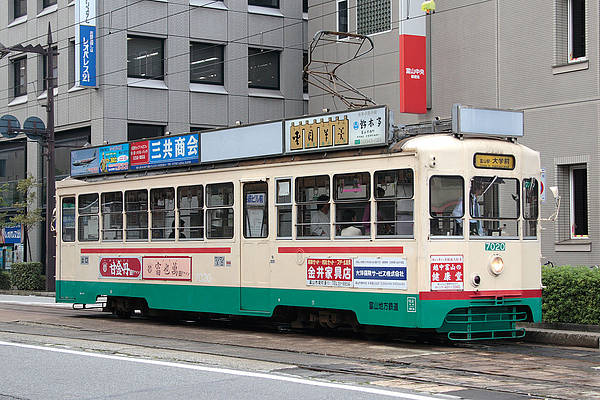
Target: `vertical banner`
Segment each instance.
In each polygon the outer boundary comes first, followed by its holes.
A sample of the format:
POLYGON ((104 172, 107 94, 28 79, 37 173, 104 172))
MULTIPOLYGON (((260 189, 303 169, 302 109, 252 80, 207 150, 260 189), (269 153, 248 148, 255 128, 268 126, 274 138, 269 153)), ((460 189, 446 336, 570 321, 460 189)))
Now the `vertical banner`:
POLYGON ((423 114, 427 112, 426 52, 426 17, 424 12, 420 8, 422 2, 418 1, 406 2, 400 0, 400 16, 399 59, 400 77, 400 112, 407 113, 416 113, 423 114))
POLYGON ((76 66, 75 70, 76 74, 76 85, 82 87, 96 87, 97 66, 96 13, 96 0, 76 0, 75 8, 76 36, 75 40, 76 66))

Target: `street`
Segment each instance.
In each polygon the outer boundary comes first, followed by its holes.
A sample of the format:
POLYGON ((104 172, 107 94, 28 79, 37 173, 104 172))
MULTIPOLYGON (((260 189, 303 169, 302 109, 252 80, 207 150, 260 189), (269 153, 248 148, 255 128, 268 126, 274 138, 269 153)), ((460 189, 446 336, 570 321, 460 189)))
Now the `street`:
POLYGON ((36 399, 127 398, 288 398, 301 396, 308 398, 400 398, 420 400, 443 398, 488 399, 523 399, 528 398, 591 399, 600 397, 599 375, 600 352, 594 349, 564 348, 509 342, 462 345, 419 344, 400 341, 376 341, 347 335, 283 332, 258 326, 251 321, 208 320, 204 321, 162 321, 137 318, 121 320, 99 310, 74 310, 53 302, 52 298, 0 296, 0 355, 10 367, 0 377, 0 398, 36 399))

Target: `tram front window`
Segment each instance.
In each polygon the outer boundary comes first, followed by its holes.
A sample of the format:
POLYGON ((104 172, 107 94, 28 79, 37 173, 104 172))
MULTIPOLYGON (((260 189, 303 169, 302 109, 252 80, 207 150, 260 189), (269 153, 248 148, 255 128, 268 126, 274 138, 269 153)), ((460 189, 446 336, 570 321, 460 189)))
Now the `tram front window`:
POLYGON ((430 180, 430 235, 440 237, 463 237, 464 200, 463 196, 464 190, 464 179, 460 176, 433 176, 430 180))
POLYGON ((471 183, 469 199, 469 213, 470 217, 469 228, 470 237, 491 237, 495 236, 512 237, 518 237, 518 222, 520 201, 519 192, 519 183, 517 179, 509 178, 502 178, 497 176, 489 177, 479 177, 472 178, 471 183))

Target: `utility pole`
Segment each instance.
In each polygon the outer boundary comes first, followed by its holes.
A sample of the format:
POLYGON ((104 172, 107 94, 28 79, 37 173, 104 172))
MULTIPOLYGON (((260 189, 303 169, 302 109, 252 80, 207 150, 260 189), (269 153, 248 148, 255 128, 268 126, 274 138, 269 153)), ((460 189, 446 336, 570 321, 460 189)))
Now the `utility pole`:
MULTIPOLYGON (((46 195, 46 268, 46 289, 49 291, 55 291, 56 251, 56 233, 53 227, 53 220, 55 204, 55 167, 54 150, 55 146, 54 133, 54 84, 55 78, 53 74, 53 56, 58 54, 51 45, 53 44, 50 22, 48 25, 47 44, 47 49, 40 45, 18 45, 6 47, 0 43, 0 59, 13 52, 28 53, 34 53, 39 54, 46 58, 47 62, 46 80, 47 98, 46 110, 47 116, 45 135, 47 164, 46 195)), ((26 132, 22 129, 12 129, 12 131, 19 132, 26 132)))

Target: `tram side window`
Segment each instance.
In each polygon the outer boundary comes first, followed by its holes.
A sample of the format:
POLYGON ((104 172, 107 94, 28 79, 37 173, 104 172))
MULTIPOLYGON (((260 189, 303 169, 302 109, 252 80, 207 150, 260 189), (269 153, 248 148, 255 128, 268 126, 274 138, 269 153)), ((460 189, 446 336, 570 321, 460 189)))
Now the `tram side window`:
MULTIPOLYGON (((178 235, 178 239, 203 239, 204 235, 204 219, 203 208, 204 204, 203 197, 203 185, 196 185, 192 186, 178 187, 178 198, 179 224, 177 228, 178 235)), ((171 238, 175 237, 174 229, 169 236, 171 238)))
POLYGON ((297 238, 315 238, 330 239, 330 179, 328 175, 319 175, 321 176, 297 177, 295 190, 297 209, 297 238))
POLYGON ((268 237, 268 190, 267 183, 263 182, 245 183, 243 189, 243 196, 244 238, 264 238, 268 237))
POLYGON ((414 236, 414 177, 412 169, 402 169, 400 170, 393 170, 379 171, 375 172, 375 196, 377 213, 376 224, 377 237, 400 237, 409 238, 414 236))
POLYGON ((152 221, 151 236, 152 240, 159 239, 174 239, 175 219, 175 193, 174 188, 159 188, 150 190, 150 206, 152 221), (169 234, 173 232, 172 236, 169 234))
POLYGON ((121 191, 117 192, 102 193, 101 197, 102 229, 102 240, 111 241, 119 241, 123 239, 123 195, 121 191))
POLYGON ((206 196, 207 212, 206 219, 207 227, 206 225, 207 238, 233 238, 234 230, 233 231, 234 217, 233 207, 234 197, 234 188, 232 183, 222 183, 220 184, 214 184, 206 185, 206 196))
POLYGON ((523 200, 523 216, 524 220, 523 231, 523 237, 527 239, 535 239, 537 236, 537 220, 539 215, 538 200, 539 189, 537 180, 534 177, 529 179, 524 179, 523 182, 522 194, 523 200))
POLYGON ((370 235, 370 174, 367 172, 334 175, 335 224, 335 237, 365 237, 370 235))
POLYGON ((463 236, 464 198, 464 179, 460 176, 434 176, 430 178, 430 236, 463 236))
POLYGON ((98 214, 99 210, 99 197, 97 193, 91 194, 79 195, 78 202, 78 212, 79 216, 78 221, 78 241, 95 241, 99 240, 99 218, 98 214))
POLYGON ((126 240, 131 241, 148 240, 148 194, 147 190, 134 190, 125 192, 126 233, 126 240))
POLYGON ((276 179, 276 202, 275 200, 277 211, 277 238, 282 239, 292 239, 292 201, 291 182, 291 178, 285 178, 283 179, 276 179))
POLYGON ((61 215, 62 219, 62 242, 75 242, 75 197, 68 197, 62 199, 62 211, 61 215))

